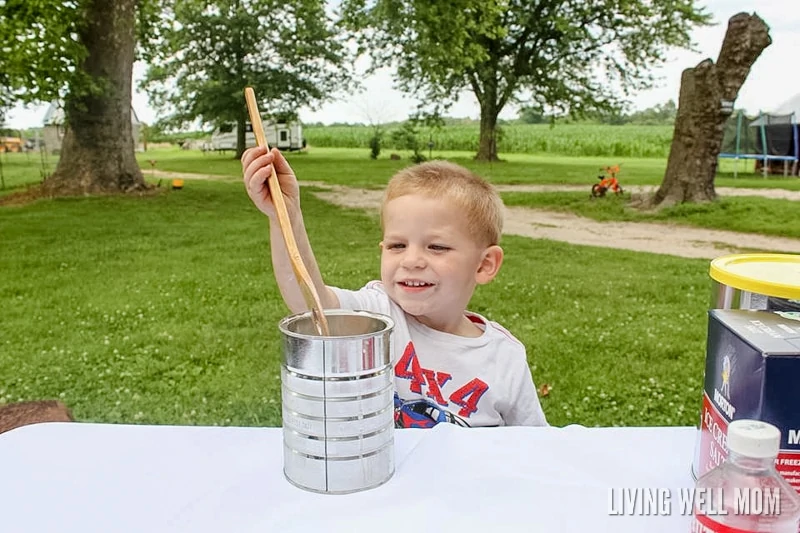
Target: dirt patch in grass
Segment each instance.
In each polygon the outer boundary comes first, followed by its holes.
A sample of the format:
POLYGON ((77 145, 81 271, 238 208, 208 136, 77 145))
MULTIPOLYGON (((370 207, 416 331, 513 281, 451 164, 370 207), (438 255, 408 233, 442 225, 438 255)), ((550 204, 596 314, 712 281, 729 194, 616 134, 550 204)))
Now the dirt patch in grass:
MULTIPOLYGON (((557 240, 573 244, 598 246, 693 258, 704 258, 709 259, 732 253, 760 251, 767 252, 800 253, 800 240, 671 224, 632 222, 600 222, 573 214, 521 207, 511 207, 507 209, 504 233, 533 238, 557 240)), ((377 210, 380 206, 382 191, 328 185, 327 190, 313 193, 319 198, 344 207, 377 210)), ((577 191, 586 188, 521 185, 517 186, 504 185, 496 187, 503 192, 577 191)), ((789 193, 793 191, 781 191, 749 189, 750 196, 767 196, 762 193, 789 193)), ((718 189, 720 195, 728 189, 718 189)), ((790 198, 800 200, 800 193, 796 193, 797 198, 790 198)), ((741 193, 743 189, 731 189, 741 193)), ((787 196, 768 196, 771 198, 787 196)))
POLYGON ((18 206, 25 205, 40 199, 48 197, 47 196, 39 185, 36 185, 17 191, 12 192, 8 194, 0 196, 0 206, 18 206))
MULTIPOLYGON (((533 238, 557 240, 574 244, 598 246, 693 258, 714 258, 725 254, 758 251, 800 254, 800 240, 672 224, 631 222, 600 222, 573 214, 521 207, 507 208, 505 233, 533 238)), ((371 210, 379 209, 383 190, 353 188, 316 181, 300 181, 300 185, 327 189, 313 193, 324 200, 343 207, 371 210)), ((720 187, 715 189, 719 196, 753 196, 800 201, 800 192, 780 189, 753 189, 720 187)), ((588 198, 590 187, 577 185, 533 185, 529 184, 507 185, 495 185, 499 192, 586 192, 588 198)), ((230 176, 192 174, 156 171, 155 176, 166 178, 229 180, 230 176)), ((653 193, 656 186, 632 186, 626 188, 626 193, 653 193)))
MULTIPOLYGON (((7 206, 21 206, 29 204, 39 200, 50 199, 58 197, 68 197, 68 195, 63 195, 55 196, 45 189, 40 185, 35 185, 0 196, 0 207, 7 206)), ((127 196, 148 197, 156 196, 166 191, 166 188, 152 187, 145 190, 138 190, 134 192, 126 193, 127 196)), ((87 195, 72 195, 72 197, 81 196, 90 196, 94 197, 105 196, 118 196, 124 193, 111 194, 113 193, 94 193, 87 195)))

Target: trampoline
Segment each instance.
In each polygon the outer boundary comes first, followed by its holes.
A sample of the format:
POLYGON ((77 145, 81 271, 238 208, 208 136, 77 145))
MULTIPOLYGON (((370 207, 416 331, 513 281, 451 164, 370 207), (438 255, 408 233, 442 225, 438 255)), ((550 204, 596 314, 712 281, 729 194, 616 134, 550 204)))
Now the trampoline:
POLYGON ((775 173, 782 163, 784 176, 798 174, 798 163, 800 134, 795 113, 783 114, 763 114, 750 118, 740 111, 731 116, 725 125, 720 158, 735 159, 734 178, 738 176, 738 160, 756 160, 756 169, 760 165, 764 177, 769 173, 775 173))

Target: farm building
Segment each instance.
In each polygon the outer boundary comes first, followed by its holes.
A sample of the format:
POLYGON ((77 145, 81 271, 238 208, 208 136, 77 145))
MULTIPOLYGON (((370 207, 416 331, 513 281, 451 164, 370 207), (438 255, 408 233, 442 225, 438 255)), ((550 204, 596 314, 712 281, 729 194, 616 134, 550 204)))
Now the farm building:
MULTIPOLYGON (((64 135, 65 130, 64 121, 64 110, 58 102, 52 102, 46 112, 43 123, 43 134, 44 146, 47 151, 51 153, 56 153, 60 151, 61 145, 64 135)), ((141 124, 135 111, 131 106, 131 115, 132 131, 134 142, 134 146, 137 151, 141 150, 140 142, 141 124)))

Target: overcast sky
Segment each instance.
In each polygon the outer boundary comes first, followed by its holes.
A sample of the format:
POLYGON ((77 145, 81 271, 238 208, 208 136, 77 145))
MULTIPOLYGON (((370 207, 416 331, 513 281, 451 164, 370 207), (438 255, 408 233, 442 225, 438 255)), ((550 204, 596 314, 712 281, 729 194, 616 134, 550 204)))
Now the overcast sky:
MULTIPOLYGON (((738 12, 756 12, 768 23, 773 42, 756 62, 740 92, 737 104, 752 113, 774 110, 799 92, 796 70, 797 61, 800 56, 800 0, 705 0, 701 2, 712 14, 717 25, 695 30, 692 36, 699 52, 675 51, 670 53, 667 64, 653 72, 659 77, 656 88, 634 95, 631 102, 635 108, 641 109, 674 99, 677 103, 681 71, 706 58, 716 59, 725 33, 728 19, 738 12)), ((393 89, 390 72, 385 72, 364 80, 366 91, 356 96, 343 96, 315 111, 304 109, 299 113, 304 122, 385 122, 405 119, 414 108, 416 102, 393 89)), ((14 108, 5 125, 15 128, 40 127, 47 105, 14 108)), ((474 97, 466 93, 448 114, 455 117, 479 118, 479 108, 474 97)), ((134 92, 133 106, 141 121, 152 123, 157 119, 144 93, 134 92)), ((500 116, 504 118, 516 118, 517 109, 509 106, 500 116)), ((134 78, 140 77, 144 70, 143 65, 135 65, 134 78)))

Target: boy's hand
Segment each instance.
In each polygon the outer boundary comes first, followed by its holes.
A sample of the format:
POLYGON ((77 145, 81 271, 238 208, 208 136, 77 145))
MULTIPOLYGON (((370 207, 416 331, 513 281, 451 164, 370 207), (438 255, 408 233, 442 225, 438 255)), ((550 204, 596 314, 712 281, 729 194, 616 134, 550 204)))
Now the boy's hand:
POLYGON ((258 209, 270 217, 276 216, 275 209, 266 180, 271 176, 273 166, 274 166, 289 214, 296 213, 299 209, 299 186, 295 175, 291 167, 277 148, 273 148, 268 152, 264 147, 254 147, 245 151, 241 159, 243 170, 245 187, 250 198, 258 209))

